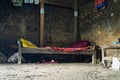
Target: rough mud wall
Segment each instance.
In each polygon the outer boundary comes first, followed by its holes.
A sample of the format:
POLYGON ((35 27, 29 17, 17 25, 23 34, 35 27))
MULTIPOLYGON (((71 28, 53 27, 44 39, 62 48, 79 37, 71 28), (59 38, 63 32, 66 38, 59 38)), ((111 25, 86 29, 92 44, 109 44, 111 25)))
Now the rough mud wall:
MULTIPOLYGON (((109 45, 113 45, 112 43, 118 39, 119 37, 120 39, 120 33, 119 35, 120 31, 120 1, 118 0, 108 0, 108 4, 107 8, 104 8, 106 9, 100 11, 96 11, 94 7, 94 2, 92 2, 86 5, 81 7, 80 10, 81 14, 80 12, 80 18, 79 23, 80 21, 81 38, 84 39, 90 40, 96 42, 97 45, 101 47, 104 46, 109 45)), ((117 53, 120 52, 115 50, 113 51, 114 50, 108 52, 115 53, 117 53)), ((111 55, 113 54, 109 54, 107 55, 111 55)), ((114 55, 117 56, 116 54, 114 55)))
MULTIPOLYGON (((21 7, 13 7, 10 2, 6 3, 6 1, 2 0, 0 0, 4 3, 0 2, 0 48, 5 48, 8 52, 9 53, 14 48, 18 49, 12 45, 16 45, 16 41, 23 35, 25 36, 25 38, 31 41, 37 45, 39 46, 39 7, 34 5, 24 5, 21 7)), ((120 29, 120 5, 120 1, 118 0, 109 0, 108 7, 103 10, 99 11, 96 11, 94 7, 94 2, 87 3, 86 5, 82 5, 80 8, 80 16, 79 18, 81 35, 81 39, 84 39, 96 42, 97 45, 99 46, 110 45, 119 38, 120 34, 119 35, 120 29), (116 1, 118 2, 113 2, 116 1)), ((54 46, 52 45, 61 46, 68 46, 73 40, 73 19, 73 11, 68 9, 61 8, 54 6, 50 6, 46 5, 45 8, 45 35, 44 40, 45 40, 44 44, 54 46)))
MULTIPOLYGON (((31 5, 25 5, 25 4, 21 7, 16 7, 12 6, 10 2, 6 3, 6 1, 2 1, 0 4, 0 48, 4 48, 8 53, 10 52, 17 51, 17 48, 16 49, 15 45, 17 46, 17 40, 23 36, 27 39, 39 46, 39 6, 31 5)), ((54 46, 52 45, 61 46, 65 46, 72 42, 73 24, 73 11, 68 9, 61 8, 54 6, 50 6, 46 5, 45 8, 45 35, 44 40, 45 40, 44 44, 54 46)))
POLYGON ((53 6, 48 6, 50 7, 46 7, 45 12, 45 43, 46 41, 45 45, 49 45, 62 46, 68 46, 68 44, 70 44, 73 40, 73 30, 74 32, 73 27, 73 11, 69 9, 61 8, 53 6))
POLYGON ((82 6, 80 10, 81 10, 80 13, 81 11, 80 15, 80 19, 79 23, 80 21, 81 37, 83 39, 87 39, 93 41, 95 41, 97 45, 101 46, 106 45, 111 45, 112 43, 113 42, 117 40, 120 36, 119 31, 120 33, 120 10, 119 12, 120 8, 120 1, 118 0, 116 1, 118 2, 114 2, 114 0, 109 0, 108 5, 108 7, 103 10, 99 11, 96 11, 94 7, 94 2, 92 2, 84 6, 82 6))
POLYGON ((21 38, 20 37, 24 35, 25 37, 26 38, 31 40, 32 41, 34 42, 32 43, 37 43, 38 39, 38 37, 37 37, 39 32, 38 29, 39 31, 38 27, 39 29, 38 25, 39 25, 38 21, 39 23, 38 19, 39 21, 38 15, 38 11, 36 11, 40 8, 34 6, 26 5, 28 6, 19 7, 15 7, 10 4, 1 4, 0 17, 0 34, 1 32, 0 37, 0 47, 5 49, 8 53, 12 51, 18 49, 14 46, 17 46, 17 40, 21 38))

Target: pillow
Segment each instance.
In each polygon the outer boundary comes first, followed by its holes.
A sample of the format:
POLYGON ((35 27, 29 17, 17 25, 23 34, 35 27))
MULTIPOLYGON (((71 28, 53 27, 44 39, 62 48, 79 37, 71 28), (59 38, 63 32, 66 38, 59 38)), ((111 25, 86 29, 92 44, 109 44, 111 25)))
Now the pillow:
POLYGON ((73 48, 86 47, 90 45, 90 41, 85 40, 81 40, 79 41, 78 41, 71 43, 70 47, 73 48))

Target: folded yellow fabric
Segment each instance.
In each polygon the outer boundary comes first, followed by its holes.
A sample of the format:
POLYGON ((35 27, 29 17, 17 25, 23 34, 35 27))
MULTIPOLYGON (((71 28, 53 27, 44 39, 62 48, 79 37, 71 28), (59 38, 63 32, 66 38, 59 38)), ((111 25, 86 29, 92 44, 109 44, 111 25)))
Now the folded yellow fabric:
POLYGON ((23 47, 32 48, 37 48, 37 46, 29 41, 25 39, 21 38, 20 41, 21 39, 22 45, 23 47))

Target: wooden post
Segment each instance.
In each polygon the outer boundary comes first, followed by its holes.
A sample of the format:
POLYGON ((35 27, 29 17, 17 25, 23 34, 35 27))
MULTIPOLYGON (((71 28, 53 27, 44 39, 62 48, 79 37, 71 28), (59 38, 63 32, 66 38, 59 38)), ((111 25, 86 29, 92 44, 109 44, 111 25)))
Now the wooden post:
POLYGON ((104 48, 102 46, 101 50, 102 48, 102 64, 106 63, 104 61, 104 48))
POLYGON ((78 31, 77 33, 78 29, 77 31, 78 27, 78 13, 79 15, 78 10, 78 0, 74 0, 74 36, 73 34, 74 38, 74 42, 75 41, 77 40, 77 35, 78 31))
MULTIPOLYGON (((78 0, 74 0, 74 28, 73 39, 74 43, 77 39, 77 35, 78 31, 77 33, 78 29, 77 31, 78 27, 78 0)), ((77 55, 73 55, 72 57, 72 61, 74 61, 76 56, 77 55)))
POLYGON ((96 64, 96 50, 95 50, 92 55, 92 64, 96 64))
POLYGON ((20 40, 17 41, 18 47, 18 64, 21 64, 22 60, 22 56, 21 58, 22 55, 21 50, 21 44, 20 40))
POLYGON ((40 0, 40 45, 42 48, 44 41, 44 0, 40 0))

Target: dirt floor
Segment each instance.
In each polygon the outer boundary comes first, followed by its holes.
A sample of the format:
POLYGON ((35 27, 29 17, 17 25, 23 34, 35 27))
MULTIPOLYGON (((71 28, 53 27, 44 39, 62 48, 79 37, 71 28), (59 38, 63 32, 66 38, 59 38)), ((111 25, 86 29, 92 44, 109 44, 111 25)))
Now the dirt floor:
POLYGON ((97 65, 88 64, 76 63, 64 63, 48 64, 42 63, 44 64, 24 64, 20 65, 16 64, 0 64, 0 80, 120 80, 120 71, 113 70, 111 69, 101 67, 103 66, 97 65))

